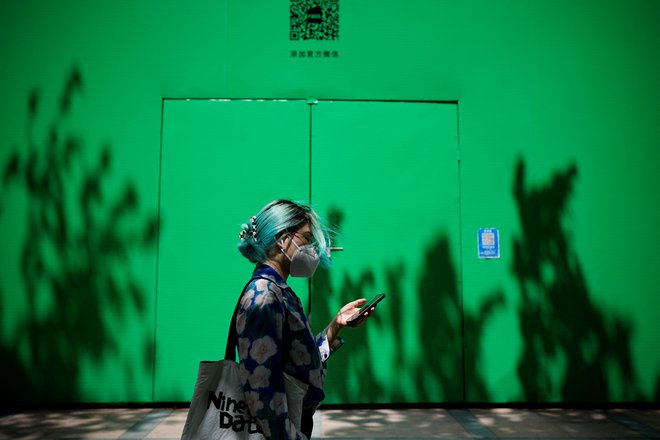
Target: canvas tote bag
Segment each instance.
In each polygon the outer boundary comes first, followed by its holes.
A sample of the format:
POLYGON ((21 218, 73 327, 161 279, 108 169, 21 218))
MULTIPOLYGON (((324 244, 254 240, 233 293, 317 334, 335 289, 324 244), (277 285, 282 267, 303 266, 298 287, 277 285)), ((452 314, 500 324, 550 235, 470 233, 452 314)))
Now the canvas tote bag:
MULTIPOLYGON (((181 440, 265 440, 253 416, 249 413, 239 375, 239 364, 235 362, 235 350, 237 339, 236 329, 237 305, 231 320, 224 359, 219 361, 204 361, 200 362, 196 384, 184 427, 181 440)), ((308 385, 285 373, 285 386, 289 415, 296 427, 300 429, 303 398, 307 390, 308 385)), ((265 279, 275 282, 270 277, 265 279)))

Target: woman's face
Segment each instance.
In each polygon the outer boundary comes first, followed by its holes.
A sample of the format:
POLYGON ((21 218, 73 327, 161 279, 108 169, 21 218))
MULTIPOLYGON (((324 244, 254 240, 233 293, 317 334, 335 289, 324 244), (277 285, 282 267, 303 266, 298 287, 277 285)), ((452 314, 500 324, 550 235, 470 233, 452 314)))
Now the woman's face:
POLYGON ((307 223, 297 230, 292 234, 292 239, 294 239, 299 246, 310 244, 313 240, 313 236, 311 230, 310 225, 307 223))
POLYGON ((313 236, 309 224, 305 224, 292 233, 285 235, 278 245, 279 249, 283 251, 289 257, 286 259, 290 261, 298 248, 313 242, 313 236), (292 243, 295 242, 295 245, 292 243))

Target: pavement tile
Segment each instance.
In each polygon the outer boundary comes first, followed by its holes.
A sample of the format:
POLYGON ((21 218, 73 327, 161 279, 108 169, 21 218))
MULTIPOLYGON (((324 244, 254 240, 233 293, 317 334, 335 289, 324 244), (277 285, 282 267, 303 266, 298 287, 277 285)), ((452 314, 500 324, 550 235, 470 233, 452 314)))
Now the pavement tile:
POLYGON ((423 410, 407 409, 403 410, 387 409, 367 409, 363 410, 323 410, 321 422, 322 426, 321 434, 322 438, 468 438, 469 436, 459 423, 444 410, 423 410))
POLYGON ((498 437, 521 438, 537 438, 541 437, 552 438, 631 438, 642 437, 639 433, 609 419, 604 411, 592 410, 545 409, 541 410, 507 409, 501 408, 488 410, 476 409, 472 411, 481 423, 487 427, 498 437))
POLYGON ((368 437, 372 438, 379 437, 393 437, 392 433, 388 427, 386 410, 324 410, 322 413, 322 426, 321 433, 322 437, 368 437))
POLYGON ((584 438, 590 437, 603 438, 633 438, 642 436, 639 433, 611 420, 603 410, 585 410, 550 409, 536 411, 540 416, 552 423, 556 423, 557 428, 563 432, 563 437, 584 438))
POLYGON ((429 410, 415 410, 412 409, 403 411, 398 414, 399 419, 392 417, 395 421, 394 427, 398 438, 469 438, 470 436, 466 431, 461 424, 456 421, 446 410, 437 409, 429 410))
POLYGON ((108 440, 117 439, 144 417, 150 413, 151 409, 88 409, 83 410, 57 410, 53 411, 45 410, 23 412, 0 418, 0 440, 67 439, 104 439, 108 440))
POLYGON ((626 409, 624 410, 618 410, 618 411, 639 422, 656 431, 660 432, 660 409, 626 409))
POLYGON ((499 437, 519 437, 523 438, 548 437, 562 437, 562 431, 554 424, 531 411, 523 410, 501 409, 473 409, 471 411, 475 416, 479 422, 499 437))
POLYGON ((164 419, 147 435, 146 439, 179 439, 182 433, 183 428, 188 412, 187 407, 182 409, 176 409, 168 416, 164 419))

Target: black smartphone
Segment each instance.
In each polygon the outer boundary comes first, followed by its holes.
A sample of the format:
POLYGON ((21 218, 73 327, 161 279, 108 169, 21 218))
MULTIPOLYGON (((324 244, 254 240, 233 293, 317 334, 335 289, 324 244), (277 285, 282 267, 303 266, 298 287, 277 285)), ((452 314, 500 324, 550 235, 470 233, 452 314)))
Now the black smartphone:
POLYGON ((362 317, 366 313, 374 306, 378 303, 385 298, 386 294, 378 294, 362 306, 361 309, 348 319, 349 323, 362 317))

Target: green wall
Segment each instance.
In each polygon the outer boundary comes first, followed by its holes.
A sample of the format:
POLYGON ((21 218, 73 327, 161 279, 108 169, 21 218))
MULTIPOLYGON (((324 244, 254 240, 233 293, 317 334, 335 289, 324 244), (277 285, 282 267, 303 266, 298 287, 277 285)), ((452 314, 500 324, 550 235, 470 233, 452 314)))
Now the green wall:
MULTIPOLYGON (((356 2, 340 1, 340 39, 336 41, 289 41, 289 2, 283 1, 228 2, 52 2, 4 0, 0 5, 1 102, 0 107, 0 309, 0 365, 11 391, 2 395, 8 402, 148 402, 156 400, 154 360, 158 325, 158 242, 155 226, 158 219, 163 98, 239 98, 457 102, 460 204, 460 234, 448 238, 460 247, 455 274, 462 304, 465 388, 461 399, 474 402, 658 401, 660 390, 658 251, 660 215, 658 166, 660 162, 660 4, 654 1, 356 2), (479 227, 500 228, 502 258, 480 261, 476 255, 476 235, 479 227), (337 57, 303 58, 290 56, 300 50, 336 52, 337 57)), ((344 363, 361 348, 358 336, 351 346, 350 341, 331 362, 344 363)), ((386 327, 387 302, 377 326, 386 327)), ((340 402, 346 397, 336 393, 331 401, 340 402)), ((424 212, 409 212, 423 222, 424 212)))

